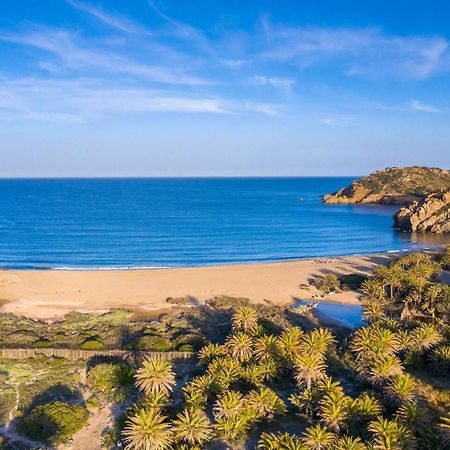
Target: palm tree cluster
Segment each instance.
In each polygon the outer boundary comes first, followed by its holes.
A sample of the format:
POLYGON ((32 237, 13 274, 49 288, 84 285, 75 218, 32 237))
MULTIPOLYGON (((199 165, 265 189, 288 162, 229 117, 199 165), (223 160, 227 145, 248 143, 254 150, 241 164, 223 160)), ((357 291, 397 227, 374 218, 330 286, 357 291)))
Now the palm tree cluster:
POLYGON ((450 354, 448 317, 441 316, 442 311, 448 311, 448 289, 435 281, 439 265, 429 255, 411 254, 386 267, 380 267, 363 285, 367 305, 369 324, 357 330, 348 339, 337 341, 330 329, 318 328, 308 331, 296 326, 287 327, 277 334, 268 332, 261 324, 256 310, 248 305, 236 308, 232 320, 232 331, 222 344, 208 343, 198 353, 197 374, 181 388, 182 400, 172 403, 171 398, 176 381, 172 363, 156 356, 145 359, 136 373, 136 385, 142 394, 128 418, 123 434, 127 449, 145 450, 188 449, 208 448, 210 442, 218 440, 233 448, 240 448, 251 440, 260 450, 373 450, 444 449, 450 442, 449 417, 430 419, 430 410, 420 394, 419 381, 412 370, 420 360, 420 367, 444 373, 449 370, 450 354), (266 428, 282 424, 286 414, 298 422, 298 435, 284 431, 268 432, 266 428), (344 375, 335 368, 336 360, 348 372, 344 375), (402 314, 409 307, 409 315, 402 314))
POLYGON ((365 317, 369 322, 373 322, 391 317, 406 321, 420 319, 426 319, 443 323, 443 316, 450 314, 450 290, 449 286, 439 283, 437 277, 450 255, 450 251, 448 248, 445 257, 435 258, 427 253, 415 253, 404 256, 386 266, 382 265, 377 268, 372 276, 363 283, 362 288, 365 295, 365 317))

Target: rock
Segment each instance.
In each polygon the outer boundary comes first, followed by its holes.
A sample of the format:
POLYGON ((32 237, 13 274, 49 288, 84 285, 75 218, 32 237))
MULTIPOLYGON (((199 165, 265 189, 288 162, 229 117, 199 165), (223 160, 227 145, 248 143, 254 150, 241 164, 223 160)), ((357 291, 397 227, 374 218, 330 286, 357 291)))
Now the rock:
POLYGON ((415 201, 419 201, 428 195, 437 192, 450 188, 450 171, 445 169, 421 167, 393 167, 377 171, 364 178, 355 181, 349 186, 341 189, 333 194, 325 195, 322 200, 324 203, 331 204, 366 203, 391 204, 408 205, 415 201))
POLYGON ((450 233, 450 191, 432 194, 419 201, 416 201, 407 207, 401 208, 394 216, 394 227, 408 231, 428 232, 435 233, 450 233))

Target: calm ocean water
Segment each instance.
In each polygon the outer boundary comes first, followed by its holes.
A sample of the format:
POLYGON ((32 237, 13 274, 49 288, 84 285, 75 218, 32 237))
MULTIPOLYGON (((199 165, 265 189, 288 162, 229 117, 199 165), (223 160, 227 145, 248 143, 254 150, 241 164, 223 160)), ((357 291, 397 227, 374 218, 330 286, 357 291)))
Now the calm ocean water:
POLYGON ((25 269, 36 268, 50 268, 83 269, 193 266, 232 263, 274 261, 333 255, 346 255, 432 246, 441 242, 443 238, 423 237, 397 232, 391 228, 394 207, 370 206, 328 206, 321 204, 320 197, 350 183, 352 178, 237 178, 233 179, 114 179, 0 180, 0 267, 25 269))

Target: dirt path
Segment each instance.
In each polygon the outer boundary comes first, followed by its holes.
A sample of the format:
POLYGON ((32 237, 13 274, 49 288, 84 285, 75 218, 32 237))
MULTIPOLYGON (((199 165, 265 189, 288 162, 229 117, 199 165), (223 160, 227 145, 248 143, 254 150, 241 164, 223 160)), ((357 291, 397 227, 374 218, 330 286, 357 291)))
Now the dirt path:
POLYGON ((111 416, 112 412, 111 405, 108 404, 90 415, 89 419, 85 427, 73 436, 71 444, 60 447, 60 450, 101 450, 101 438, 103 430, 111 423, 111 416))

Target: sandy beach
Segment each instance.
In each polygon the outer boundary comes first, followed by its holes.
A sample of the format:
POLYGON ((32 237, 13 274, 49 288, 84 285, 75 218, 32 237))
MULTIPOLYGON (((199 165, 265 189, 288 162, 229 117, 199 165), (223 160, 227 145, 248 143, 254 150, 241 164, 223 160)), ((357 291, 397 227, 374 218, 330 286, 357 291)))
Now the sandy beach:
MULTIPOLYGON (((127 308, 141 313, 161 310, 170 307, 166 298, 190 297, 191 303, 195 305, 215 296, 225 295, 248 298, 253 302, 262 302, 268 300, 278 305, 289 304, 299 299, 306 300, 311 299, 318 293, 313 287, 308 290, 300 289, 299 285, 308 282, 311 278, 332 272, 338 274, 359 273, 368 274, 376 264, 389 261, 394 255, 389 253, 374 255, 303 260, 289 262, 233 265, 191 268, 142 270, 80 271, 28 271, 6 270, 0 271, 0 311, 34 318, 51 319, 58 318, 71 311, 95 311, 100 312, 115 308, 127 308)), ((358 293, 350 291, 329 296, 326 300, 351 304, 358 303, 358 293)))

